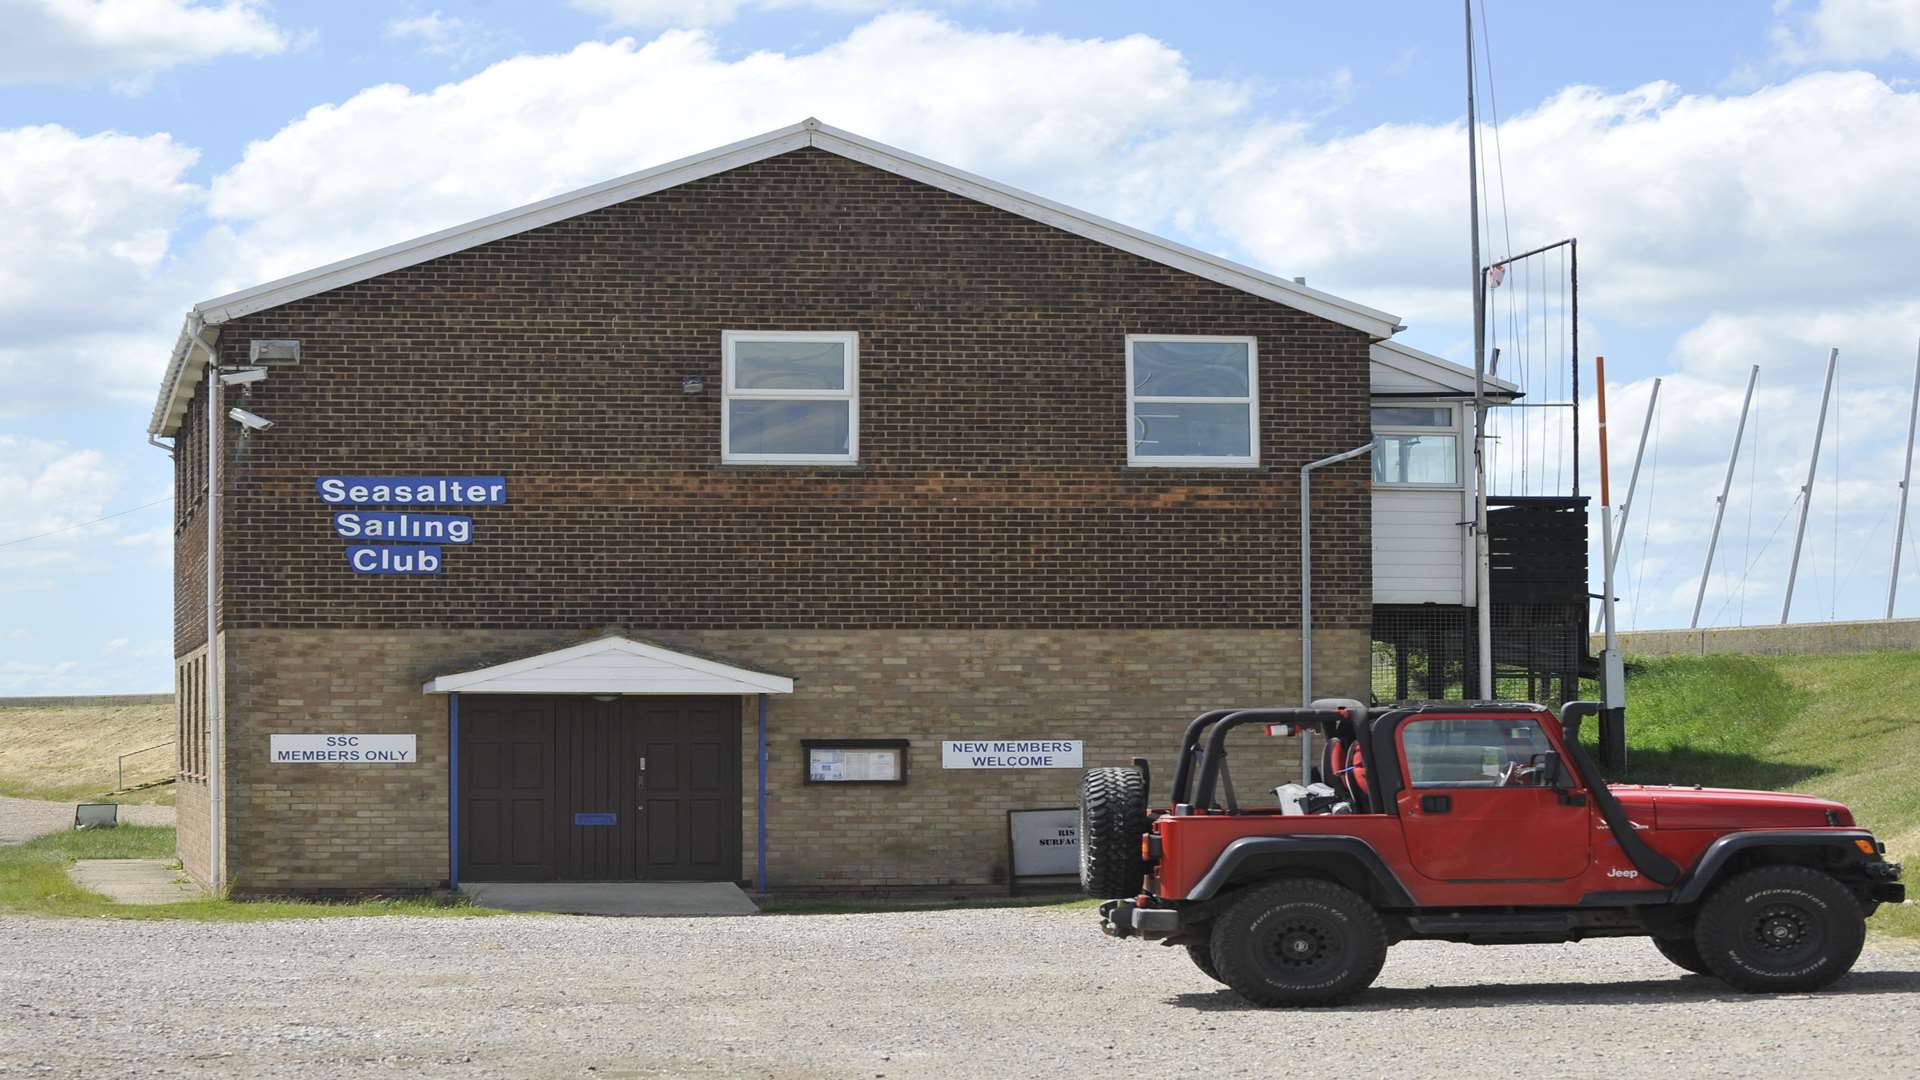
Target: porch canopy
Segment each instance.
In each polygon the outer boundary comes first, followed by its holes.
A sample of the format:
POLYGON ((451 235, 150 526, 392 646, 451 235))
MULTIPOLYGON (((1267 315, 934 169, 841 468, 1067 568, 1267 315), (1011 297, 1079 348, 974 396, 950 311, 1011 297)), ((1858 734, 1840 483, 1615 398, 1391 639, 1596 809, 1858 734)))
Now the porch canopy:
POLYGON ((794 686, 791 678, 755 671, 624 637, 612 636, 467 672, 438 676, 422 686, 425 693, 632 695, 729 695, 790 694, 794 686))

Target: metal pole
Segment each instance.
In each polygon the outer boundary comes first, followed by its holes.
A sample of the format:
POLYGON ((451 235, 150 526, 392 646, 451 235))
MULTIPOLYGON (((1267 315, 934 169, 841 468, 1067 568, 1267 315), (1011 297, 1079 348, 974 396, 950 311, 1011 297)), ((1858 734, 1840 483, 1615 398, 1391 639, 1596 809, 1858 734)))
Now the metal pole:
POLYGON ((1469 167, 1470 239, 1472 268, 1474 331, 1474 397, 1475 427, 1473 435, 1476 584, 1476 626, 1480 699, 1489 701, 1494 697, 1489 574, 1490 551, 1487 534, 1485 432, 1487 413, 1485 390, 1486 344, 1486 311, 1485 276, 1481 266, 1479 227, 1477 165, 1477 119, 1472 19, 1472 0, 1465 0, 1467 71, 1467 130, 1469 167))
POLYGON ((1750 404, 1760 367, 1753 364, 1750 374, 1722 492, 1716 499, 1716 513, 1705 564, 1689 628, 1697 628, 1715 554, 1727 503, 1748 416, 1750 404))
POLYGON ((1579 284, 1578 280, 1577 237, 1568 240, 1570 256, 1571 316, 1572 320, 1571 343, 1573 358, 1571 365, 1572 447, 1572 495, 1577 498, 1580 492, 1579 481, 1579 449, 1580 443, 1578 358, 1580 354, 1578 342, 1579 284))
POLYGON ((1780 623, 1784 626, 1788 621, 1806 524, 1809 516, 1812 490, 1815 482, 1817 467, 1838 352, 1834 347, 1830 352, 1822 400, 1816 427, 1816 435, 1810 461, 1806 485, 1802 489, 1801 508, 1796 532, 1796 536, 1780 623))
POLYGON ((1600 736, 1601 756, 1616 768, 1624 766, 1624 672, 1617 641, 1614 596, 1614 562, 1616 553, 1612 530, 1604 357, 1596 356, 1597 438, 1598 442, 1603 543, 1603 590, 1602 609, 1605 626, 1602 675, 1604 708, 1600 736))
MULTIPOLYGON (((1312 530, 1311 475, 1314 470, 1358 457, 1375 450, 1377 443, 1371 442, 1357 448, 1307 463, 1300 469, 1300 530, 1301 700, 1303 706, 1310 706, 1313 700, 1312 675, 1312 530)), ((1308 783, 1311 767, 1311 732, 1301 729, 1301 755, 1302 783, 1308 783)))
POLYGON ((1900 486, 1900 497, 1887 606, 1887 619, 1893 619, 1905 526, 1915 437, 1915 422, 1920 419, 1920 350, 1917 349, 1915 379, 1903 476, 1900 486))
POLYGON ((213 348, 200 335, 200 326, 194 326, 194 339, 206 353, 208 396, 206 420, 208 451, 207 535, 205 559, 207 658, 206 670, 207 730, 206 774, 209 823, 208 840, 209 891, 216 897, 223 893, 221 826, 220 732, 224 713, 220 684, 217 609, 219 589, 220 549, 219 543, 221 439, 223 412, 218 360, 213 348))
MULTIPOLYGON (((1626 530, 1648 437, 1663 379, 1656 378, 1653 384, 1626 495, 1621 506, 1621 512, 1613 542, 1613 554, 1606 557, 1605 573, 1610 576, 1614 571, 1617 558, 1624 544, 1626 530)), ((1608 596, 1613 595, 1610 584, 1607 588, 1608 596)), ((1605 460, 1603 459, 1603 477, 1605 472, 1605 460)), ((1603 609, 1602 618, 1606 615, 1603 609)))

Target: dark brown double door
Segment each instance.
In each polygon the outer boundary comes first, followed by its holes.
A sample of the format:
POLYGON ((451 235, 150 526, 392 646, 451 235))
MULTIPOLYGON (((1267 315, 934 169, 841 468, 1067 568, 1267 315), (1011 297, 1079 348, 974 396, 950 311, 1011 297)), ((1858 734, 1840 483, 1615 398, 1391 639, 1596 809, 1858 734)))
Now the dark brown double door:
POLYGON ((734 697, 625 697, 605 702, 577 696, 496 696, 468 694, 459 701, 459 875, 465 881, 679 881, 734 880, 740 876, 740 706, 734 697))

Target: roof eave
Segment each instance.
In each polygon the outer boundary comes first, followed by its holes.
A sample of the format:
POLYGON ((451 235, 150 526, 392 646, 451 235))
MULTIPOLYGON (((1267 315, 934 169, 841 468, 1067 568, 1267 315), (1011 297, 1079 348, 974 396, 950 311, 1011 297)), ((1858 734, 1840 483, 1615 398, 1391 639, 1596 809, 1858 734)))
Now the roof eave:
POLYGON ((184 403, 199 375, 190 358, 192 334, 200 327, 218 327, 228 321, 808 146, 812 146, 966 197, 1366 333, 1373 342, 1385 341, 1403 327, 1395 316, 850 133, 810 119, 768 133, 201 302, 193 306, 169 364, 148 433, 170 435, 184 414, 184 403))

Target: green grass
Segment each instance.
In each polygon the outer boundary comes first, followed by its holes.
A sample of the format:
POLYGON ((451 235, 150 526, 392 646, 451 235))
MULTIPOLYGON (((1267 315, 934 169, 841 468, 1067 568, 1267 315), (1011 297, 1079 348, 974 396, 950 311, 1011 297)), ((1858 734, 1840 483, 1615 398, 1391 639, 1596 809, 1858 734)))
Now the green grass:
MULTIPOLYGON (((1628 658, 1628 768, 1616 780, 1799 791, 1841 801, 1889 847, 1889 859, 1913 861, 1920 846, 1920 704, 1920 653, 1902 652, 1833 656, 1628 658)), ((1871 925, 1885 932, 1920 938, 1920 907, 1883 907, 1871 925)), ((1585 724, 1582 737, 1591 742, 1597 724, 1585 724)))
POLYGON ((245 922, 279 919, 399 914, 441 916, 489 916, 503 913, 466 904, 426 898, 410 898, 333 903, 301 901, 240 901, 212 898, 164 905, 121 905, 74 885, 67 873, 68 865, 80 859, 174 858, 176 833, 172 827, 122 826, 115 829, 72 831, 41 837, 20 846, 0 847, 0 911, 55 916, 245 922))

